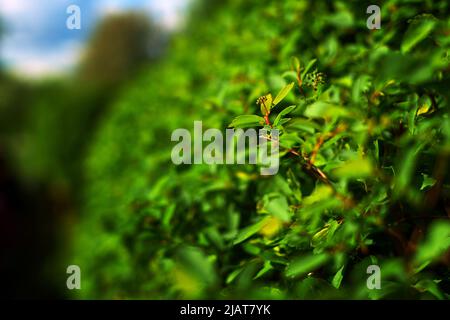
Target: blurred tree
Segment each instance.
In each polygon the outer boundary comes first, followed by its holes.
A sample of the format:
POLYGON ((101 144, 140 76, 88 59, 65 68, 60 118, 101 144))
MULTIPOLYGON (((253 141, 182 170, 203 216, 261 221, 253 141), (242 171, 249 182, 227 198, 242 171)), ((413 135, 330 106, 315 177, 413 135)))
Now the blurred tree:
POLYGON ((120 92, 119 87, 131 79, 134 73, 144 64, 150 63, 157 58, 162 49, 162 35, 146 15, 134 12, 127 12, 107 16, 98 25, 89 41, 77 71, 71 78, 44 81, 35 85, 35 96, 26 116, 24 136, 29 138, 23 143, 24 147, 20 152, 18 164, 24 175, 42 180, 63 182, 66 186, 79 187, 79 167, 85 150, 98 121, 111 101, 115 100, 115 93, 120 92))
POLYGON ((130 78, 130 77, 142 63, 148 62, 160 54, 161 49, 162 39, 161 34, 151 22, 148 16, 140 13, 132 12, 109 15, 100 23, 90 40, 84 57, 81 64, 78 76, 84 81, 99 86, 108 86, 115 85, 130 78))

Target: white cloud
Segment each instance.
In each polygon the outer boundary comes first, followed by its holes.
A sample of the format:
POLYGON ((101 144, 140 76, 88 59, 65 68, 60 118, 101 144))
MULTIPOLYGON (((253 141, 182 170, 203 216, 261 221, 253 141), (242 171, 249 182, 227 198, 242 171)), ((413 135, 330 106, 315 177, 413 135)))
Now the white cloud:
POLYGON ((68 70, 76 64, 81 54, 82 46, 79 42, 69 41, 51 51, 40 51, 26 50, 26 48, 14 46, 7 46, 3 54, 4 59, 8 62, 11 62, 13 71, 18 74, 30 77, 39 77, 49 75, 56 75, 68 70))
POLYGON ((148 6, 148 8, 156 19, 165 27, 171 30, 176 28, 182 23, 183 19, 183 13, 189 2, 189 0, 165 0, 163 1, 151 1, 148 6))
POLYGON ((101 17, 105 15, 116 13, 121 11, 127 8, 126 1, 116 0, 97 0, 96 4, 95 2, 96 14, 100 17, 101 17))
POLYGON ((62 0, 57 4, 40 0, 0 0, 0 15, 5 22, 6 32, 2 40, 0 48, 0 56, 8 69, 18 74, 33 77, 37 77, 49 74, 57 74, 62 72, 73 66, 78 61, 81 46, 80 42, 72 39, 54 39, 54 33, 45 33, 53 30, 52 19, 55 19, 55 12, 65 16, 67 14, 65 10, 66 6, 71 1, 67 0, 62 0), (51 35, 54 40, 50 40, 43 44, 37 39, 44 39, 48 40, 51 35))
POLYGON ((129 9, 141 9, 147 12, 159 23, 164 27, 170 30, 177 28, 182 22, 183 14, 184 10, 189 2, 189 0, 144 0, 136 2, 125 0, 98 0, 95 4, 97 13, 99 16, 103 16, 107 14, 114 13, 129 9))
POLYGON ((40 23, 46 19, 46 8, 48 4, 43 4, 41 0, 0 0, 0 16, 4 19, 6 23, 11 23, 17 25, 21 27, 26 26, 38 27, 39 23, 40 23))
POLYGON ((26 11, 28 7, 27 2, 22 0, 11 1, 9 0, 0 0, 0 4, 1 12, 6 15, 10 16, 12 15, 16 15, 22 13, 26 11))

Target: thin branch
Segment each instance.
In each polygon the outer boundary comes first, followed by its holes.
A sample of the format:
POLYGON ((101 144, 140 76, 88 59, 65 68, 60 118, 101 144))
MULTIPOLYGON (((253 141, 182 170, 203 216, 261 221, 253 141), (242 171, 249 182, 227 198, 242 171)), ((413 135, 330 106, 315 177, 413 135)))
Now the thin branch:
POLYGON ((343 131, 347 129, 347 125, 345 124, 340 124, 334 131, 321 135, 315 145, 310 157, 309 164, 313 165, 316 159, 318 153, 321 147, 325 141, 332 138, 343 131))

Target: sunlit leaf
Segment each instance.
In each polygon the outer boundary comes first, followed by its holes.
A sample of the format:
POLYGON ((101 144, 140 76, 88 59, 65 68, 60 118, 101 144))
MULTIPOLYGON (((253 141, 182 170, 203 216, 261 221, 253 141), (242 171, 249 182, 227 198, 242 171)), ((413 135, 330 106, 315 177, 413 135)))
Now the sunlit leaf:
POLYGON ((286 198, 282 196, 278 196, 271 198, 266 206, 267 211, 276 217, 278 217, 281 221, 285 222, 290 220, 289 207, 286 198))
POLYGON ((329 257, 327 254, 322 254, 316 255, 311 254, 305 255, 297 258, 289 264, 285 272, 287 277, 291 277, 300 276, 313 271, 320 267, 328 261, 329 257))
POLYGON ((436 179, 427 175, 428 174, 422 174, 423 178, 422 186, 421 184, 420 190, 426 189, 428 187, 432 186, 436 183, 436 179))
POLYGON ((294 86, 294 82, 291 82, 282 89, 281 90, 277 95, 273 101, 273 105, 275 106, 280 102, 286 97, 293 87, 294 86))
POLYGON ((278 125, 281 119, 286 115, 293 111, 296 107, 295 105, 291 106, 290 106, 282 110, 277 116, 274 122, 274 126, 278 125))
POLYGON ((430 261, 434 261, 442 256, 443 253, 450 249, 450 222, 446 221, 437 221, 431 225, 426 239, 419 246, 416 253, 415 260, 416 266, 430 261))
POLYGON ((336 273, 333 278, 332 280, 332 284, 335 288, 339 289, 343 279, 343 272, 344 266, 342 266, 336 273))
POLYGON ((260 231, 262 227, 266 224, 267 220, 263 219, 258 222, 247 227, 241 230, 236 237, 233 242, 233 244, 238 244, 244 241, 260 231))
POLYGON ((336 177, 343 178, 363 178, 371 176, 373 172, 373 167, 372 163, 369 159, 365 158, 361 158, 359 159, 351 160, 346 162, 341 166, 335 169, 333 173, 336 177))
POLYGON ((237 117, 230 123, 229 127, 240 128, 245 128, 249 127, 262 126, 264 123, 264 118, 261 117, 256 115, 242 115, 237 117))
POLYGON ((406 53, 409 51, 421 41, 428 36, 433 29, 435 25, 435 21, 428 19, 421 19, 420 21, 414 22, 411 24, 404 36, 401 48, 402 53, 406 53))

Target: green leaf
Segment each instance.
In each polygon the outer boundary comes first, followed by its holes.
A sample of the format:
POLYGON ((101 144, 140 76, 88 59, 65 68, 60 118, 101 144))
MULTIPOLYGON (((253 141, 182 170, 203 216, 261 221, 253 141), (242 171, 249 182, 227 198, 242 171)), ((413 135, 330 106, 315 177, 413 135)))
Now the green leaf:
POLYGON ((355 103, 363 102, 362 98, 364 94, 368 92, 370 89, 372 80, 370 76, 366 75, 362 75, 356 79, 353 86, 352 91, 352 98, 355 103))
POLYGON ((424 292, 426 291, 431 293, 433 295, 438 299, 440 300, 444 300, 445 298, 439 287, 435 281, 424 279, 425 280, 421 280, 413 287, 415 288, 419 291, 424 292))
POLYGON ((416 116, 423 115, 421 114, 426 114, 431 111, 432 111, 432 102, 429 96, 425 95, 420 97, 417 103, 418 103, 418 110, 417 108, 416 116))
POLYGON ((291 64, 294 70, 296 71, 300 69, 300 62, 298 58, 296 57, 292 57, 291 60, 291 64))
POLYGON ((226 284, 230 284, 243 270, 243 268, 238 268, 240 269, 237 269, 232 272, 227 276, 226 280, 226 284))
POLYGON ((428 187, 432 186, 436 183, 436 179, 435 179, 432 177, 430 177, 426 174, 422 174, 423 178, 423 180, 422 184, 420 188, 420 190, 422 190, 428 187))
POLYGON ((162 224, 164 228, 169 228, 170 226, 170 222, 172 217, 175 212, 176 205, 173 203, 167 208, 163 216, 162 220, 162 224))
POLYGON ((287 266, 285 273, 287 277, 293 277, 300 276, 313 271, 320 267, 327 262, 329 256, 326 254, 313 255, 312 253, 307 255, 303 256, 296 259, 287 266))
POLYGON ((401 52, 404 53, 408 52, 421 41, 428 36, 428 35, 433 29, 435 25, 435 21, 428 19, 423 19, 418 22, 413 22, 409 27, 404 36, 403 41, 401 45, 401 52))
POLYGON ((294 86, 294 82, 291 82, 291 83, 287 85, 282 89, 281 90, 277 95, 273 101, 273 106, 275 106, 284 99, 293 87, 294 86))
POLYGON ((330 186, 326 185, 321 185, 319 184, 309 196, 305 197, 303 201, 303 205, 306 206, 313 204, 317 202, 321 202, 332 197, 333 193, 333 189, 330 186))
POLYGON ((398 175, 395 176, 395 187, 394 191, 396 195, 397 195, 405 191, 408 187, 413 176, 414 170, 416 166, 417 158, 421 149, 424 147, 424 143, 418 144, 406 151, 404 153, 399 160, 399 167, 400 167, 398 175))
POLYGON ((288 203, 285 197, 284 197, 280 195, 276 197, 271 199, 270 200, 266 206, 267 211, 284 222, 286 222, 290 220, 290 212, 288 203))
POLYGON ((273 268, 270 261, 265 261, 264 264, 263 268, 259 271, 253 279, 257 279, 261 277, 268 272, 273 269, 273 268))
POLYGON ((280 120, 277 125, 282 126, 291 120, 291 118, 284 118, 280 120))
POLYGON ((274 122, 274 126, 277 126, 282 118, 284 116, 288 114, 293 111, 296 107, 296 105, 292 105, 284 109, 279 113, 274 122))
POLYGON ((344 266, 342 266, 337 272, 334 276, 332 280, 332 284, 335 288, 339 289, 340 286, 343 279, 343 272, 344 266))
POLYGON ((261 117, 256 115, 242 115, 237 117, 233 120, 229 126, 229 127, 240 128, 244 128, 258 126, 262 126, 264 123, 264 118, 261 117))
POLYGON ((310 70, 317 60, 318 59, 314 59, 310 61, 309 62, 306 67, 302 72, 301 76, 303 80, 305 76, 308 71, 310 70))
POLYGON ((442 256, 450 247, 450 223, 447 221, 436 221, 430 227, 427 238, 418 247, 414 261, 417 266, 425 263, 434 261, 442 256))
POLYGON ((343 116, 348 116, 349 112, 344 108, 340 106, 330 103, 322 101, 318 101, 308 106, 304 113, 306 117, 313 118, 337 118, 343 116))
MULTIPOLYGON (((291 133, 285 133, 282 135, 280 137, 279 141, 281 146, 288 149, 292 148, 296 145, 303 143, 303 140, 299 137, 297 133, 293 132, 291 133)), ((282 119, 279 124, 280 124, 286 119, 282 119)))
POLYGON ((290 131, 295 129, 300 130, 313 134, 317 131, 321 129, 321 128, 318 124, 313 121, 306 119, 297 118, 292 120, 286 128, 290 131))
POLYGON ((329 224, 322 229, 320 230, 315 234, 313 236, 311 239, 311 245, 314 247, 318 246, 319 244, 325 240, 329 229, 329 224))
POLYGON ((288 81, 296 81, 297 79, 297 73, 294 71, 290 70, 285 72, 280 76, 288 81))
POLYGON ((190 246, 182 246, 177 252, 176 258, 178 267, 182 269, 188 275, 196 279, 200 282, 209 285, 213 284, 217 280, 215 270, 213 264, 203 252, 203 251, 196 247, 190 246))
POLYGON ((348 178, 352 179, 369 177, 373 173, 373 168, 372 164, 370 160, 366 158, 361 158, 359 159, 351 160, 346 162, 341 166, 333 170, 333 175, 339 178, 348 178))
POLYGON ((241 230, 236 237, 233 242, 234 245, 239 244, 258 232, 265 225, 266 221, 267 220, 263 219, 262 220, 241 230))

